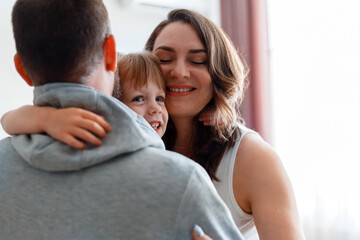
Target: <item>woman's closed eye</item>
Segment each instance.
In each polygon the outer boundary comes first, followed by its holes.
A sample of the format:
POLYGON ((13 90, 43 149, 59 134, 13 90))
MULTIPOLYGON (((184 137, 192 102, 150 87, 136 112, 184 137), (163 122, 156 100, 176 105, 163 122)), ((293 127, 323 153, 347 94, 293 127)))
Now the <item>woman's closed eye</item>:
POLYGON ((203 64, 207 64, 207 58, 205 57, 191 57, 193 58, 189 58, 188 60, 190 63, 198 65, 203 64))
POLYGON ((173 58, 173 53, 171 51, 167 50, 159 49, 160 50, 156 50, 155 54, 156 54, 160 61, 160 63, 169 63, 173 60, 174 56, 173 58))
POLYGON ((203 64, 207 64, 207 61, 191 61, 192 64, 200 65, 203 64))
POLYGON ((145 101, 145 98, 142 96, 138 96, 134 98, 133 97, 132 102, 141 102, 145 101))
POLYGON ((160 59, 160 62, 163 63, 168 63, 172 61, 171 59, 160 59))

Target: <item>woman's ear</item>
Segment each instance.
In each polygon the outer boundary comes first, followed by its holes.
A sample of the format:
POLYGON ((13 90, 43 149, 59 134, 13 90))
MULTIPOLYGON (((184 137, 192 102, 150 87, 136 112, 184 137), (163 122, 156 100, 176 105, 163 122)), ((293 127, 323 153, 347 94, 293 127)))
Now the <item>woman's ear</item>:
POLYGON ((116 44, 114 36, 111 34, 106 38, 104 46, 105 56, 106 70, 110 71, 115 72, 117 64, 117 59, 116 44))
POLYGON ((33 86, 33 84, 31 80, 23 66, 22 61, 19 55, 16 53, 14 57, 14 61, 15 67, 20 76, 22 77, 29 86, 33 86))

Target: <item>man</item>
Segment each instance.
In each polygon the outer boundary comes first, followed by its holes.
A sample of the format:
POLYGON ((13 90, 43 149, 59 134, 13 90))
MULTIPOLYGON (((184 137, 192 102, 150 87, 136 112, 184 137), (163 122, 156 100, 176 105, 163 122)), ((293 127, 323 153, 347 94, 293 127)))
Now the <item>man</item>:
POLYGON ((112 131, 107 135, 100 147, 89 146, 83 150, 76 150, 59 142, 44 134, 20 135, 0 141, 0 235, 2 239, 190 239, 193 225, 198 223, 208 234, 216 239, 242 239, 231 218, 228 210, 217 195, 206 172, 195 163, 178 154, 166 151, 161 140, 145 120, 137 115, 124 105, 110 96, 114 83, 114 73, 116 66, 116 50, 114 37, 110 33, 107 12, 101 0, 17 0, 13 9, 12 20, 17 52, 14 58, 15 66, 19 74, 30 86, 34 86, 34 104, 39 105, 47 105, 60 108, 79 107, 92 111, 105 117, 112 127, 112 131))

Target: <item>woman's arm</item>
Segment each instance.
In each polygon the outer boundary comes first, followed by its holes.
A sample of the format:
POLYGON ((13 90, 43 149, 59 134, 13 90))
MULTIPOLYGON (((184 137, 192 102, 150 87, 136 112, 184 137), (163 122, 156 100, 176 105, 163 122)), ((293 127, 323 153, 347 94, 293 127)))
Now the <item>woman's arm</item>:
POLYGON ((43 107, 27 105, 8 112, 3 115, 1 119, 1 123, 5 131, 9 134, 26 134, 46 132, 52 137, 73 147, 81 149, 85 147, 85 142, 87 142, 97 146, 101 145, 101 138, 105 137, 106 133, 110 131, 110 126, 103 117, 97 115, 89 111, 78 108, 70 108, 58 109, 51 107, 43 107))
POLYGON ((298 214, 294 193, 289 179, 279 157, 273 149, 258 136, 254 134, 246 134, 239 147, 236 159, 234 174, 234 193, 236 201, 245 212, 253 214, 255 222, 260 239, 270 240, 271 239, 281 240, 298 239, 304 239, 298 214))

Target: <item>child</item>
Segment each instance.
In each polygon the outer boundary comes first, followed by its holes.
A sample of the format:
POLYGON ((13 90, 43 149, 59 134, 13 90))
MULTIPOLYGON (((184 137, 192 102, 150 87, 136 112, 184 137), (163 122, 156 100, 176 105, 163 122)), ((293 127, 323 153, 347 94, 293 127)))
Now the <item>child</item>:
MULTIPOLYGON (((109 125, 104 118, 86 110, 75 108, 56 109, 52 107, 24 106, 18 109, 10 111, 4 114, 1 119, 1 123, 5 131, 9 134, 38 133, 45 132, 54 138, 66 144, 75 148, 81 149, 85 147, 87 142, 97 146, 101 145, 101 140, 111 129, 109 125)), ((157 56, 149 52, 142 52, 135 54, 130 54, 119 56, 115 80, 114 95, 131 109, 143 117, 159 135, 161 137, 165 134, 168 118, 168 114, 165 105, 165 84, 157 56), (120 85, 120 89, 116 86, 120 85)))

